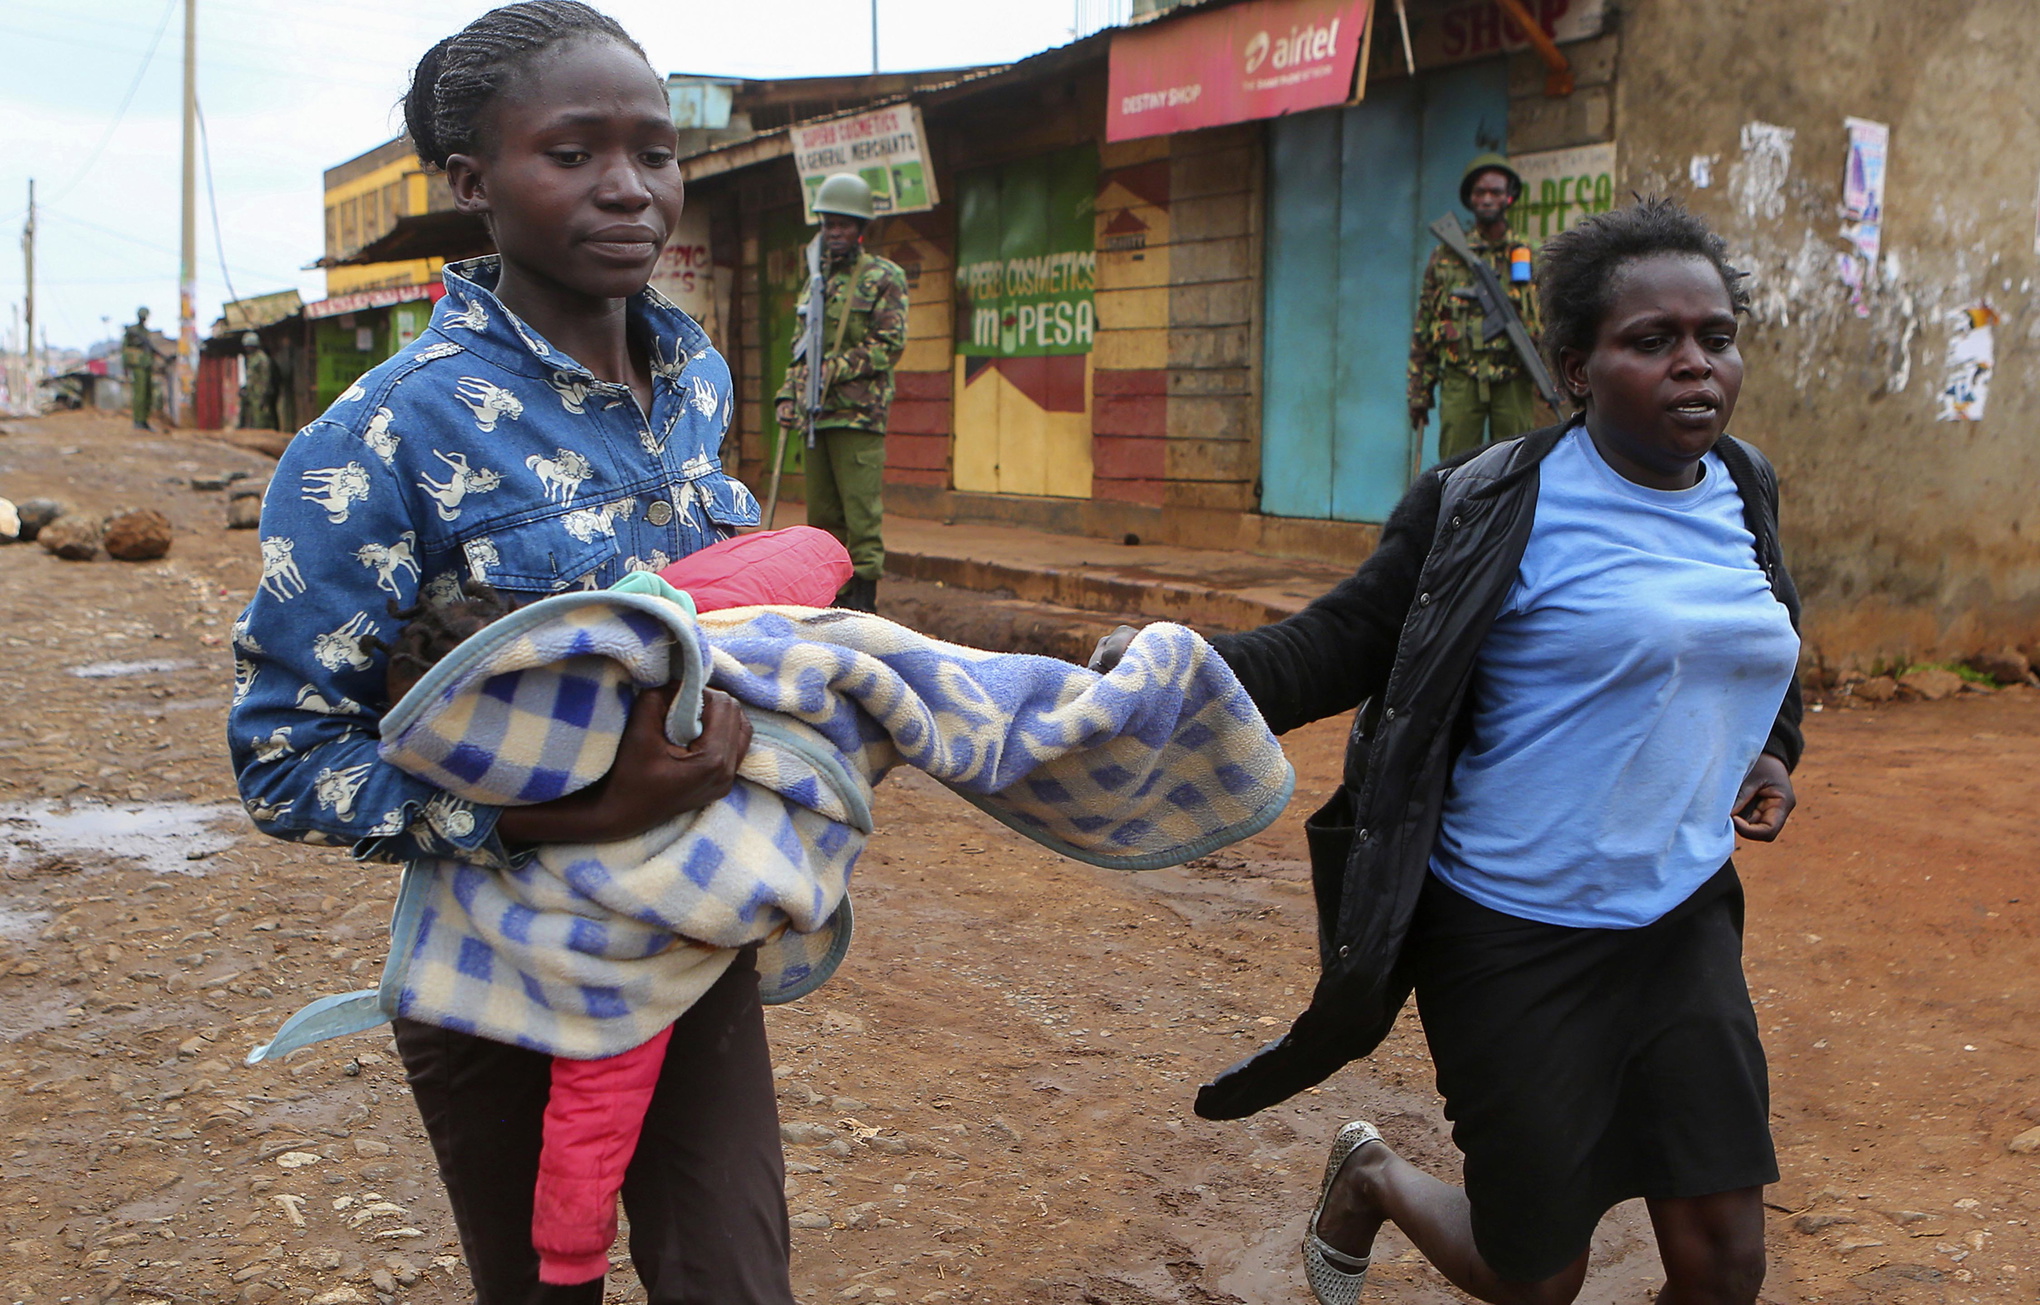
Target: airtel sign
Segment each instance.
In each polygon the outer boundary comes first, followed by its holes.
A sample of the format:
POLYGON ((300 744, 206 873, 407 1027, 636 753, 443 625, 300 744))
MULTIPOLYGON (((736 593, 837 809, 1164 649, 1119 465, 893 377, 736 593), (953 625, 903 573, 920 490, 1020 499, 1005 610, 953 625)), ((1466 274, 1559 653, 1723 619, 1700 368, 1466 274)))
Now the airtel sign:
POLYGON ((1246 3, 1114 33, 1110 55, 1106 139, 1118 141, 1245 121, 1347 102, 1351 94, 1370 0, 1250 0, 1246 3))
POLYGON ((1335 57, 1340 20, 1335 17, 1327 26, 1301 26, 1292 29, 1287 36, 1272 41, 1267 30, 1258 31, 1248 42, 1244 54, 1245 72, 1253 74, 1272 58, 1272 66, 1280 71, 1305 63, 1316 62, 1335 57))

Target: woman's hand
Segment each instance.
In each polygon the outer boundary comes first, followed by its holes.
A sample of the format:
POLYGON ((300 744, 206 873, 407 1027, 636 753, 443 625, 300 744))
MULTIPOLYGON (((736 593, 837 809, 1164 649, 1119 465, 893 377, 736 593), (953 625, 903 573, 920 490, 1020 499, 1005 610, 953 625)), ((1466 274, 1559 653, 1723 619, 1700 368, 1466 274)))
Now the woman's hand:
POLYGON ((1086 669, 1100 673, 1107 673, 1119 663, 1128 647, 1138 632, 1133 626, 1121 625, 1100 639, 1086 665, 1086 669))
POLYGON ((668 741, 663 726, 677 687, 671 684, 641 691, 631 707, 612 768, 593 785, 565 797, 529 806, 504 808, 497 830, 505 842, 526 844, 603 842, 632 837, 683 813, 700 809, 728 795, 753 735, 749 719, 733 698, 712 689, 704 693, 702 732, 685 748, 668 741))
POLYGON ((1760 755, 1747 774, 1736 797, 1732 820, 1736 832, 1747 840, 1770 842, 1778 837, 1796 804, 1791 778, 1783 762, 1768 752, 1760 755))

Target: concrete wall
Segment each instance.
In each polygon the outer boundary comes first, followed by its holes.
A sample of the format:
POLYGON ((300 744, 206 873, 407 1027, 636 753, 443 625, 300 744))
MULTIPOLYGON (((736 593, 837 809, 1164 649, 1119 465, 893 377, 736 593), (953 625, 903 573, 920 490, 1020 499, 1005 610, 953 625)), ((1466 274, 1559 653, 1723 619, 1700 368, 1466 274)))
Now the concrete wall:
POLYGON ((1808 654, 1836 666, 1956 655, 2040 640, 2040 309, 2036 296, 2036 187, 2040 187, 2040 29, 2032 0, 1737 0, 1631 0, 1623 12, 1613 111, 1623 189, 1679 195, 1716 225, 1753 278, 1756 309, 1743 340, 1748 373, 1733 430, 1768 451, 1782 472, 1787 556, 1808 599, 1808 654), (1891 124, 1882 260, 1858 315, 1837 272, 1846 115, 1891 124), (1936 421, 1952 313, 1986 302, 1998 316, 1995 371, 1982 421, 1936 421), (1793 132, 1788 167, 1756 146, 1749 124, 1770 124, 1793 132), (1712 174, 1706 187, 1695 184, 1695 155, 1712 174))

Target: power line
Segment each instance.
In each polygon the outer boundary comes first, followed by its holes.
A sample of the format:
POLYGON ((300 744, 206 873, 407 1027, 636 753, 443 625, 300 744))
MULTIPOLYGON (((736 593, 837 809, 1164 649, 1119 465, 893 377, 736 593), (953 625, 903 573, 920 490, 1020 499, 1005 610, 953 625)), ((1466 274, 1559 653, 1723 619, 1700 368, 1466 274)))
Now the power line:
POLYGON ((221 233, 212 166, 210 159, 209 134, 202 105, 194 100, 205 170, 208 203, 215 239, 218 261, 230 300, 238 300, 240 297, 234 288, 225 258, 223 239, 221 233))
MULTIPOLYGON (((63 222, 88 229, 156 252, 174 257, 178 255, 177 250, 134 236, 129 233, 55 210, 49 206, 38 204, 38 213, 40 217, 54 216, 63 222)), ((240 274, 266 280, 277 280, 295 283, 296 273, 285 276, 243 268, 240 274)))
MULTIPOLYGON (((1 33, 105 52, 110 48, 102 41, 53 34, 15 27, 0 25, 1 33)), ((208 67, 225 69, 253 76, 262 76, 286 79, 301 84, 306 80, 303 73, 273 66, 269 67, 210 59, 208 67)), ((370 82, 330 76, 322 73, 318 79, 324 83, 366 90, 387 91, 396 86, 395 82, 370 82)), ((136 53, 130 49, 116 53, 136 53)))
POLYGON ((179 0, 169 0, 157 28, 113 119, 78 172, 52 198, 52 202, 63 200, 79 184, 95 165, 121 123, 152 62, 162 36, 172 15, 176 10, 179 0))

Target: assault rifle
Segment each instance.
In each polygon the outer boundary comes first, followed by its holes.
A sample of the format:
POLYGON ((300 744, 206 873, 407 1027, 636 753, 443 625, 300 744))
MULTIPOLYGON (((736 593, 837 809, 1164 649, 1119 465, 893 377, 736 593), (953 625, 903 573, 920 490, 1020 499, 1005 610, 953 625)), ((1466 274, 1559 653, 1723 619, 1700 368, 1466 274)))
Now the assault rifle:
POLYGON ((1468 267, 1476 281, 1471 289, 1454 292, 1476 300, 1483 311, 1482 340, 1489 343, 1506 331, 1534 386, 1556 413, 1564 412, 1562 399, 1535 345, 1491 266, 1473 252, 1458 218, 1448 213, 1431 224, 1429 230, 1468 267))
MULTIPOLYGON (((809 274, 801 335, 795 346, 794 356, 807 362, 800 401, 806 448, 813 450, 816 442, 816 424, 823 401, 823 366, 825 362, 822 341, 826 283, 822 263, 822 236, 819 230, 807 247, 806 256, 809 274)), ((765 528, 772 529, 790 431, 780 428, 765 513, 765 528)))

